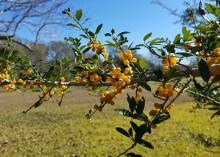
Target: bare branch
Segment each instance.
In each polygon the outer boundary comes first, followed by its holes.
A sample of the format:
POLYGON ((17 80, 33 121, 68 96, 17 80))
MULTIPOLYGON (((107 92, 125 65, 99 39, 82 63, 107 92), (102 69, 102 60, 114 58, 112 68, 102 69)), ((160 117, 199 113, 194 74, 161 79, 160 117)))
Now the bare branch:
POLYGON ((34 36, 35 44, 39 39, 39 34, 45 30, 46 26, 51 25, 51 24, 59 26, 63 26, 66 21, 61 18, 62 16, 61 10, 62 8, 69 0, 58 0, 54 1, 42 0, 34 0, 28 1, 30 0, 22 1, 15 1, 1 0, 0 3, 0 36, 17 36, 17 32, 22 28, 22 29, 26 29, 31 28, 28 30, 34 30, 34 36))

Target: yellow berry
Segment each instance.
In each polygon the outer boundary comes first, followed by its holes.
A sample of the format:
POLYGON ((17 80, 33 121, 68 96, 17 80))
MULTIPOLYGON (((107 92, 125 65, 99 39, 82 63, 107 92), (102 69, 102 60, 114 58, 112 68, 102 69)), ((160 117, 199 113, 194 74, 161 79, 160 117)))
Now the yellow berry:
POLYGON ((137 61, 136 57, 135 59, 134 57, 132 60, 133 63, 136 63, 137 61))
POLYGON ((130 60, 127 59, 123 60, 124 65, 129 65, 129 61, 130 60))
POLYGON ((50 91, 49 95, 52 96, 56 93, 54 91, 50 91))
POLYGON ((58 78, 60 79, 60 81, 64 82, 65 80, 65 78, 63 77, 58 78))
POLYGON ((63 90, 66 90, 67 88, 67 86, 66 85, 62 85, 59 87, 63 90))
POLYGON ((30 67, 27 71, 28 76, 29 75, 32 75, 33 71, 30 67))
POLYGON ((126 52, 126 56, 128 59, 132 59, 133 57, 132 51, 131 50, 127 50, 126 52))

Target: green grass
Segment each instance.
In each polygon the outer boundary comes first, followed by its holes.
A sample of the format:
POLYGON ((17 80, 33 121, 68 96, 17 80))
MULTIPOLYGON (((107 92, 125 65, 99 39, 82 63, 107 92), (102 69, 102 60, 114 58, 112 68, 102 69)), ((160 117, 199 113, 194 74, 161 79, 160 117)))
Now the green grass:
MULTIPOLYGON (((115 157, 132 144, 126 137, 120 135, 114 128, 120 126, 128 129, 130 119, 122 117, 114 112, 113 109, 120 106, 126 106, 125 98, 117 101, 117 106, 107 106, 102 113, 97 113, 91 120, 87 120, 84 116, 96 101, 85 95, 76 98, 71 101, 69 96, 62 107, 58 107, 55 103, 50 103, 33 110, 25 115, 20 112, 26 107, 22 103, 31 102, 34 100, 23 100, 15 95, 11 95, 13 103, 17 105, 12 105, 9 98, 3 95, 1 98, 0 104, 4 101, 5 105, 0 105, 0 156, 3 157, 60 157, 82 157, 111 156, 115 157)), ((172 117, 164 123, 160 124, 157 128, 153 130, 151 135, 144 136, 145 139, 153 144, 155 149, 151 150, 139 145, 132 150, 132 152, 141 154, 145 157, 162 157, 166 156, 175 157, 218 157, 220 153, 220 132, 219 117, 212 120, 210 118, 212 112, 200 109, 196 110, 192 109, 193 103, 178 104, 171 113, 172 117)), ((148 106, 146 112, 150 110, 148 106)), ((24 97, 27 99, 30 97, 24 97)))

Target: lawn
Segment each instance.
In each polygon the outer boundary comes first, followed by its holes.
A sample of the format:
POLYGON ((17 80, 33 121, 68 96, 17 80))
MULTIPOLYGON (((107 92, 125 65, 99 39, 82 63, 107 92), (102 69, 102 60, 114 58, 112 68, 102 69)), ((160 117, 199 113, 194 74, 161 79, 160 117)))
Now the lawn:
MULTIPOLYGON (((32 110, 26 114, 22 114, 22 110, 35 101, 38 93, 27 93, 23 95, 19 93, 0 93, 0 156, 3 157, 76 157, 116 156, 132 144, 127 138, 120 135, 114 128, 120 126, 128 129, 130 119, 122 117, 113 111, 114 108, 121 107, 126 107, 125 95, 117 98, 115 106, 107 106, 104 110, 104 112, 98 113, 90 120, 86 119, 85 115, 92 106, 98 102, 98 98, 89 96, 84 90, 74 89, 72 93, 68 94, 61 107, 57 106, 56 102, 52 101, 32 110)), ((172 117, 167 121, 156 128, 151 135, 146 135, 144 138, 153 144, 155 148, 151 150, 139 145, 131 151, 142 154, 145 157, 162 157, 166 156, 175 157, 220 157, 220 127, 219 122, 220 118, 210 119, 211 112, 203 109, 193 109, 194 103, 185 95, 178 100, 178 101, 171 113, 172 117)), ((146 112, 148 112, 155 100, 145 93, 147 104, 146 112)))

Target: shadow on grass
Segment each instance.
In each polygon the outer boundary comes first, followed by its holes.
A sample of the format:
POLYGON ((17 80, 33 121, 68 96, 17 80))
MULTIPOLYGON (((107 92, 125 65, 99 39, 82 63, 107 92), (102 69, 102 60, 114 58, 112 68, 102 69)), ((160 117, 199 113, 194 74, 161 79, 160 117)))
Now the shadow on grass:
POLYGON ((190 132, 191 137, 196 141, 200 143, 206 147, 212 147, 216 146, 220 147, 220 137, 216 139, 217 138, 208 137, 205 135, 201 133, 195 134, 190 132))

